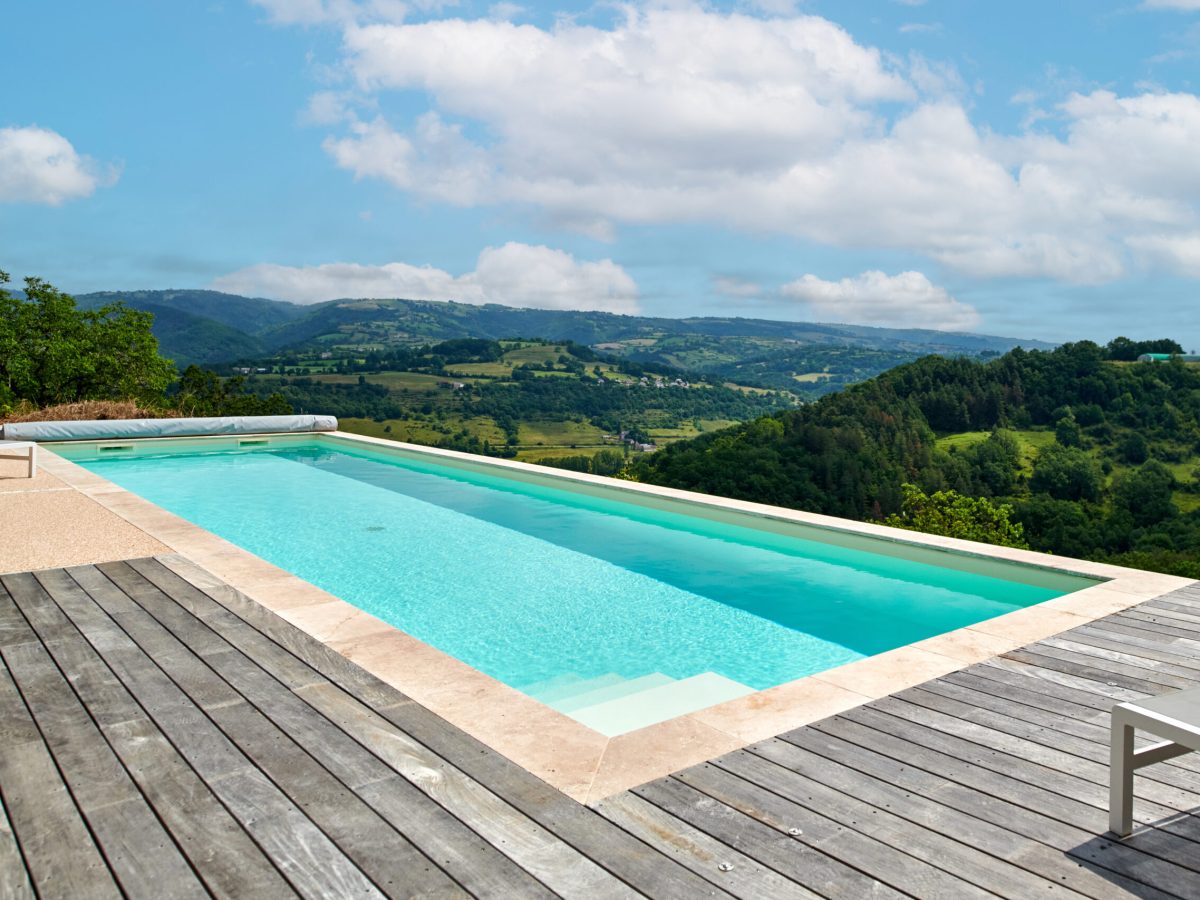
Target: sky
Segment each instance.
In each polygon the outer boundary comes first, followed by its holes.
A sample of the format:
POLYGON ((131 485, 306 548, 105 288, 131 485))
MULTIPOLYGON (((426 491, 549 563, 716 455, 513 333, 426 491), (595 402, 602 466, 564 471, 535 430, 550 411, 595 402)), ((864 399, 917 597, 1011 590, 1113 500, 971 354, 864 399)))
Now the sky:
POLYGON ((5 7, 6 47, 0 70, 0 267, 18 279, 35 274, 68 291, 202 288, 309 303, 344 297, 403 297, 669 316, 714 315, 931 328, 1053 340, 1174 337, 1192 351, 1200 340, 1200 0, 840 0, 748 0, 732 3, 530 3, 459 0, 55 0, 21 0, 5 7))

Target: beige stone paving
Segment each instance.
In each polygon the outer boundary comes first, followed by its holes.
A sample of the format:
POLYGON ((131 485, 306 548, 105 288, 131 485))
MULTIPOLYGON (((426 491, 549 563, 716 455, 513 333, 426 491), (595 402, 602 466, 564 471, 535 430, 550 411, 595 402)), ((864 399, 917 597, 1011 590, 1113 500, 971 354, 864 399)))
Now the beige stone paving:
POLYGON ((28 465, 25 460, 4 455, 0 460, 0 492, 24 492, 32 490, 63 489, 67 486, 58 478, 41 468, 32 480, 28 476, 28 465))
MULTIPOLYGON (((218 593, 236 591, 267 608, 573 798, 590 803, 649 780, 823 718, 1131 606, 1189 583, 1185 579, 941 538, 734 501, 714 501, 728 509, 922 545, 1055 568, 1114 580, 1051 601, 610 739, 267 562, 52 453, 42 453, 39 479, 21 481, 0 467, 0 517, 19 520, 14 539, 0 544, 0 572, 156 555, 192 583, 218 593)), ((692 503, 715 502, 695 494, 562 472, 550 473, 511 461, 488 461, 520 476, 592 482, 692 503)), ((478 461, 449 451, 405 447, 424 454, 478 461)), ((337 435, 337 443, 349 440, 395 448, 394 443, 337 435)))
POLYGON ((63 567, 155 555, 170 550, 165 545, 84 495, 73 490, 8 490, 0 494, 0 573, 63 567))

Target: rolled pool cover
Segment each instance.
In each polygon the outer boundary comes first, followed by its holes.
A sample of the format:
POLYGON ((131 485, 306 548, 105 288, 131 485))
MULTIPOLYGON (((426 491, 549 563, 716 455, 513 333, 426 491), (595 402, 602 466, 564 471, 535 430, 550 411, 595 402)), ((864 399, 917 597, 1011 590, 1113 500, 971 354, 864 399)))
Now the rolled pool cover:
POLYGON ((250 416, 106 420, 55 421, 11 423, 2 426, 2 439, 21 440, 38 442, 227 435, 316 432, 337 430, 338 424, 336 417, 324 415, 283 415, 279 416, 250 416))

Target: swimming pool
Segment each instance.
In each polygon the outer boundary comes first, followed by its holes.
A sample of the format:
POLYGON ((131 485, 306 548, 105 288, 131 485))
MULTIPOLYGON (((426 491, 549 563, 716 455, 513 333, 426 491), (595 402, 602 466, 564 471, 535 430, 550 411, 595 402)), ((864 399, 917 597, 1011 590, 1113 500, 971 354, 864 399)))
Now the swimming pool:
POLYGON ((285 442, 230 441, 231 449, 209 451, 203 442, 123 442, 55 446, 55 451, 152 502, 230 541, 606 735, 615 735, 987 619, 1096 584, 1094 579, 643 496, 583 482, 333 440, 312 438, 285 442))

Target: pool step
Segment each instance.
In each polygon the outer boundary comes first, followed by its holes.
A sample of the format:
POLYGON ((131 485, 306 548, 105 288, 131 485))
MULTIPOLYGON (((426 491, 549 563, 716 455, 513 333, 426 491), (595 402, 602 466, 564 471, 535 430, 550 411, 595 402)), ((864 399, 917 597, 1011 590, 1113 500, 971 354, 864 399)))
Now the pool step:
POLYGON ((548 705, 553 705, 557 701, 590 691, 625 682, 626 678, 614 673, 589 678, 585 678, 575 673, 567 673, 539 682, 524 686, 522 692, 548 705))
POLYGON ((568 714, 573 718, 610 738, 671 718, 701 709, 754 692, 753 688, 711 672, 643 689, 635 693, 575 709, 568 714))
MULTIPOLYGON (((561 712, 570 713, 581 708, 621 698, 651 688, 676 682, 670 677, 658 672, 630 679, 623 679, 587 690, 580 690, 575 693, 542 702, 561 712)), ((594 679, 588 684, 593 684, 599 679, 594 679)))

